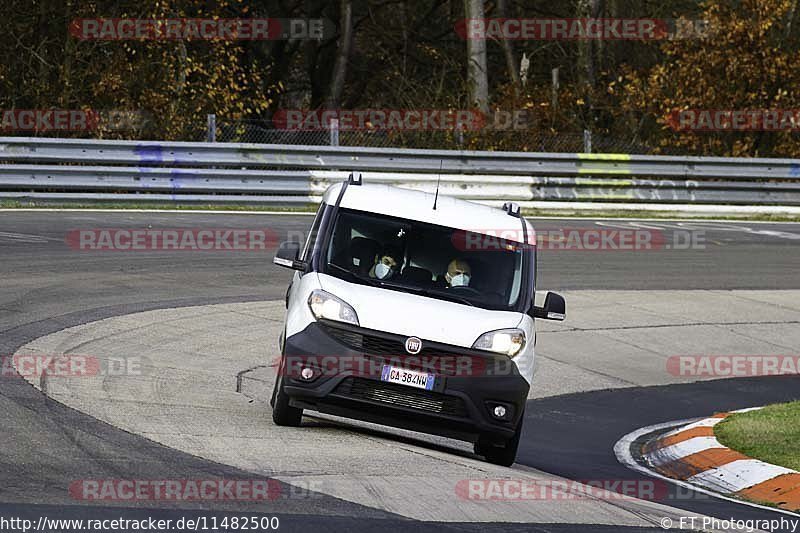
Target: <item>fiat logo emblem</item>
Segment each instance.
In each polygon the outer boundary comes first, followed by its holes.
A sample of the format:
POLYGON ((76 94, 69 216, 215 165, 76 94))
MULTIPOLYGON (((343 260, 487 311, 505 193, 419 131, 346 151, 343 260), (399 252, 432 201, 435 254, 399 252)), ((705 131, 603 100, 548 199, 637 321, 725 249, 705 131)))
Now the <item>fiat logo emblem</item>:
POLYGON ((422 347, 422 342, 420 338, 414 337, 409 337, 405 342, 405 347, 406 351, 410 354, 417 354, 421 351, 422 347))

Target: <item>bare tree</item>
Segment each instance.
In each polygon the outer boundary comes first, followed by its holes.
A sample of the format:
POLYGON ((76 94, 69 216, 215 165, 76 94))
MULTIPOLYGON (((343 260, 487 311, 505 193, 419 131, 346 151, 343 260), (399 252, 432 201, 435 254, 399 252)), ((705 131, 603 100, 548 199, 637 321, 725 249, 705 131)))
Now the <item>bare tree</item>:
MULTIPOLYGON (((596 84, 596 74, 597 70, 595 57, 595 53, 598 48, 598 42, 591 39, 578 40, 577 66, 577 73, 578 89, 583 98, 584 124, 585 128, 591 129, 594 121, 594 109, 593 94, 596 84)), ((600 17, 604 9, 604 0, 577 0, 577 16, 581 19, 596 19, 600 17)))
MULTIPOLYGON (((509 77, 514 87, 515 94, 518 94, 521 86, 522 86, 519 69, 515 55, 512 41, 508 39, 501 39, 500 43, 503 49, 506 61, 506 65, 509 77)), ((497 0, 497 10, 500 18, 508 18, 508 10, 506 0, 497 0)))
MULTIPOLYGON (((578 40, 577 74, 579 82, 588 88, 593 87, 596 81, 596 69, 594 52, 598 47, 602 45, 602 41, 595 41, 591 39, 578 40)), ((604 8, 604 0, 578 0, 577 7, 577 16, 582 19, 594 19, 599 18, 604 8)))
POLYGON ((797 9, 798 0, 793 0, 785 16, 785 37, 788 38, 791 36, 792 23, 797 9))
MULTIPOLYGON (((467 65, 468 83, 471 103, 484 113, 488 113, 488 82, 486 41, 482 36, 473 39, 467 34, 467 65)), ((484 19, 484 0, 465 0, 465 10, 467 19, 484 19)))
POLYGON ((340 104, 347 73, 347 66, 349 62, 353 38, 353 25, 352 4, 351 0, 341 0, 340 7, 340 33, 338 43, 338 48, 333 71, 326 107, 331 108, 338 108, 340 104))

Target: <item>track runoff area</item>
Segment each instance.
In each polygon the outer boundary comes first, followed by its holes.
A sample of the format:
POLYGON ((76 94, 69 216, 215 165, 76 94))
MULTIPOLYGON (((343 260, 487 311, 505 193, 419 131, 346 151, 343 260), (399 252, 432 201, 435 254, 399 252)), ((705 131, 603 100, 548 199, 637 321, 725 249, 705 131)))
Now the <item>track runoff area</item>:
MULTIPOLYGON (((792 516, 725 500, 639 472, 619 462, 614 449, 620 438, 638 429, 796 398, 800 387, 791 365, 799 357, 800 225, 764 223, 534 219, 539 237, 538 286, 562 292, 570 307, 565 323, 538 323, 537 371, 529 399, 517 463, 509 469, 483 463, 466 443, 310 413, 300 428, 279 428, 270 423, 269 399, 289 273, 270 264, 278 242, 303 235, 312 219, 298 215, 0 211, 0 307, 4 360, 23 373, 3 372, 0 417, 6 428, 4 486, 16 487, 0 504, 0 516, 41 525, 39 519, 172 519, 171 528, 218 524, 253 518, 251 525, 267 529, 277 517, 280 529, 428 529, 507 530, 511 521, 550 531, 660 531, 669 519, 673 530, 740 529, 756 524, 765 531, 792 531, 792 516)), ((22 530, 23 522, 8 523, 1 530, 22 530)))

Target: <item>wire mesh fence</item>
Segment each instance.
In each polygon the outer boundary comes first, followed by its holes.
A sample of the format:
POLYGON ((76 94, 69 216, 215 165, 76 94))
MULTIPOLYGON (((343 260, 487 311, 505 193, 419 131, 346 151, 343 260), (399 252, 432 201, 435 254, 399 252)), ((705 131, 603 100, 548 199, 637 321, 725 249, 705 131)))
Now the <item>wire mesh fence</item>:
MULTIPOLYGON (((636 153, 649 154, 656 152, 653 148, 632 140, 624 140, 600 134, 549 132, 530 130, 498 130, 476 131, 442 130, 395 130, 367 129, 337 130, 332 128, 318 129, 278 129, 270 120, 216 120, 213 138, 218 142, 237 142, 265 144, 363 146, 361 147, 463 150, 488 150, 550 152, 636 153)), ((207 140, 211 136, 208 132, 202 140, 207 140)))
MULTIPOLYGON (((633 139, 625 139, 596 132, 553 132, 536 129, 412 129, 348 128, 288 129, 270 120, 252 119, 231 119, 209 115, 207 124, 193 123, 181 133, 170 140, 323 146, 339 146, 356 147, 494 151, 623 153, 630 154, 694 155, 679 147, 668 146, 656 149, 633 139)), ((48 131, 0 132, 8 136, 45 137, 155 141, 162 140, 147 128, 148 121, 140 121, 135 128, 99 128, 81 131, 52 130, 48 131)))

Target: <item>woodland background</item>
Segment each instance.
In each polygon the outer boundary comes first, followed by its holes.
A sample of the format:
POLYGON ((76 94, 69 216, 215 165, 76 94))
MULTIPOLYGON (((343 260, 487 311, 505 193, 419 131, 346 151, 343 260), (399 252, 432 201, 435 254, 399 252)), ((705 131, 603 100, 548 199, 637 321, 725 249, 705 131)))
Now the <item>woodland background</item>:
POLYGON ((80 2, 73 0, 4 1, 0 2, 0 109, 81 108, 144 111, 149 119, 134 131, 96 131, 91 135, 112 138, 199 140, 205 137, 206 115, 215 113, 220 131, 237 132, 230 140, 246 140, 250 129, 269 130, 272 115, 279 109, 443 109, 528 110, 533 119, 523 131, 470 132, 465 137, 446 132, 424 132, 381 137, 384 145, 441 148, 459 147, 504 150, 579 150, 584 130, 593 132, 593 151, 744 156, 796 156, 800 151, 800 138, 796 132, 679 132, 669 127, 665 119, 675 109, 800 109, 800 30, 796 0, 565 0, 293 0, 200 2, 184 0, 116 0, 80 2), (475 67, 476 53, 454 30, 456 22, 470 16, 541 18, 612 17, 705 20, 716 30, 708 37, 656 41, 485 41, 486 71, 475 67), (166 18, 224 17, 327 18, 334 22, 335 32, 326 40, 268 41, 80 41, 68 33, 69 22, 81 17, 166 18), (523 53, 529 62, 526 76, 519 75, 523 53))

